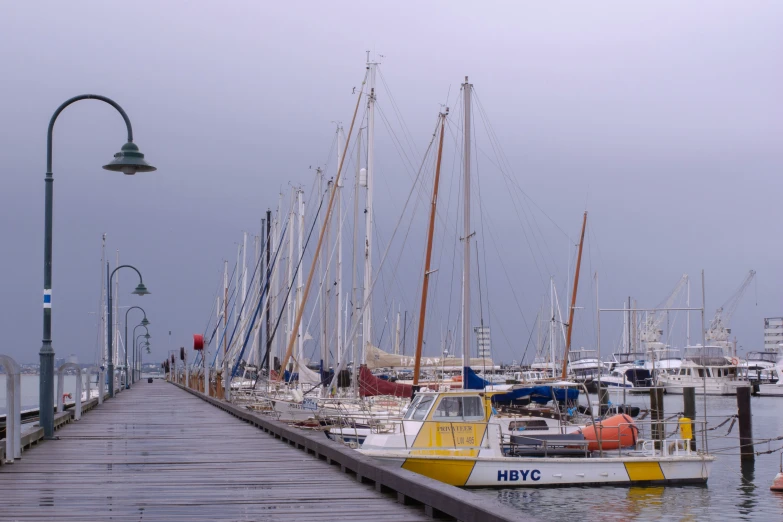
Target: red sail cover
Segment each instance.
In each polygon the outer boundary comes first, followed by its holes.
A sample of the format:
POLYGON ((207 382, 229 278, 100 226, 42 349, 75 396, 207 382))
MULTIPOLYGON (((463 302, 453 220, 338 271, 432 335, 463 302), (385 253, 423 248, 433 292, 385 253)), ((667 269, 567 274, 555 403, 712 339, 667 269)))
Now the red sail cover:
MULTIPOLYGON (((362 397, 370 396, 387 395, 406 398, 411 398, 413 394, 413 386, 409 384, 396 383, 381 379, 372 374, 372 373, 365 364, 360 367, 358 378, 360 395, 362 397)), ((422 386, 423 390, 428 387, 422 386)))

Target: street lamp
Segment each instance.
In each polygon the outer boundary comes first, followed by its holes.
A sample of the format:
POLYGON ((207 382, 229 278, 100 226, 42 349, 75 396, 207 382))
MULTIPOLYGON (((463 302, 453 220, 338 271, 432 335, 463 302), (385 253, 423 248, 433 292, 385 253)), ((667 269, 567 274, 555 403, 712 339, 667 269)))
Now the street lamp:
MULTIPOLYGON (((150 335, 145 325, 141 323, 135 327, 133 331, 134 341, 133 345, 134 359, 134 372, 137 368, 136 360, 138 359, 138 352, 137 345, 139 337, 146 337, 146 339, 150 339, 150 335), (145 326, 145 334, 140 334, 136 337, 135 330, 140 326, 145 326)), ((140 371, 139 373, 138 379, 140 379, 140 371)))
MULTIPOLYGON (((131 268, 139 275, 140 281, 132 294, 142 296, 150 293, 147 289, 143 282, 141 274, 136 268, 131 265, 120 265, 109 273, 107 264, 107 298, 108 320, 109 329, 108 344, 108 373, 110 377, 109 382, 109 393, 110 397, 115 397, 114 382, 113 338, 112 283, 112 278, 117 271, 123 268, 131 268)), ((127 365, 127 348, 126 350, 126 367, 127 365)))
MULTIPOLYGON (((128 314, 131 310, 136 309, 141 310, 144 316, 140 324, 146 327, 149 323, 146 316, 146 311, 142 308, 138 306, 132 306, 126 310, 125 321, 125 330, 124 341, 127 345, 128 339, 127 333, 128 331, 128 314)), ((125 354, 126 378, 126 389, 130 388, 130 381, 135 382, 135 373, 132 371, 129 379, 128 375, 128 351, 126 346, 125 354)), ((134 345, 134 357, 135 355, 135 343, 134 345)), ((134 333, 135 335, 135 328, 134 333)))
POLYGON ((130 175, 139 172, 154 172, 156 168, 146 163, 144 156, 133 142, 132 126, 126 113, 117 103, 110 99, 99 95, 86 94, 71 98, 58 107, 50 120, 47 135, 47 169, 45 177, 45 232, 44 255, 43 330, 42 346, 39 352, 40 362, 39 397, 39 421, 44 430, 44 438, 51 439, 54 434, 54 360, 55 354, 52 344, 51 334, 52 258, 53 214, 53 200, 52 143, 54 124, 60 113, 71 104, 81 100, 92 99, 105 102, 115 108, 124 119, 127 130, 127 142, 111 162, 103 167, 107 170, 123 172, 130 175))

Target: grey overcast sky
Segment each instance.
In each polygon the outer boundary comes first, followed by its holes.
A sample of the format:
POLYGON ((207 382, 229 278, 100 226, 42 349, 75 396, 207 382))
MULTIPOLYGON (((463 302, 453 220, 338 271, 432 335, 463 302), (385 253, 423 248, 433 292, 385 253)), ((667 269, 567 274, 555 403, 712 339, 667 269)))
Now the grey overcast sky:
MULTIPOLYGON (((131 116, 137 144, 159 171, 128 178, 100 169, 125 141, 122 121, 109 105, 88 101, 69 107, 56 122, 54 154, 55 198, 53 341, 58 355, 76 354, 83 363, 94 359, 98 337, 94 313, 99 307, 101 234, 106 233, 108 251, 140 269, 153 295, 132 299, 133 273, 121 273, 121 305, 143 305, 152 322, 154 361, 204 329, 224 259, 233 260, 242 230, 256 230, 262 214, 289 182, 312 186, 312 167, 327 162, 337 120, 348 126, 368 49, 383 56, 381 70, 417 150, 425 150, 441 103, 454 104, 464 75, 469 75, 519 186, 528 194, 522 218, 489 162, 482 172, 487 188, 483 203, 499 246, 488 247, 485 291, 490 300, 495 358, 508 361, 521 357, 551 272, 564 293, 570 239, 577 238, 583 210, 590 211, 576 344, 595 345, 593 273, 598 272, 601 307, 618 306, 630 294, 646 307, 661 301, 683 273, 691 274, 693 303, 700 297, 699 270, 707 271, 707 316, 734 292, 750 268, 759 272, 731 322, 742 350, 761 349, 763 317, 783 315, 780 224, 783 162, 783 70, 781 66, 783 2, 709 0, 688 2, 254 2, 160 1, 114 2, 0 2, 0 249, 2 351, 24 362, 36 361, 41 337, 41 311, 45 138, 49 118, 59 104, 75 94, 98 93, 117 100, 131 116), (524 228, 539 238, 525 241, 524 228)), ((389 237, 411 184, 389 131, 378 121, 378 233, 389 237)), ((401 284, 413 314, 419 285, 422 241, 416 236, 401 284)), ((454 317, 447 319, 448 282, 441 281, 428 339, 437 342, 439 326, 453 328, 454 317)), ((621 319, 602 320, 602 351, 608 355, 616 346, 621 319)), ((391 115, 390 95, 379 92, 379 106, 391 115)))

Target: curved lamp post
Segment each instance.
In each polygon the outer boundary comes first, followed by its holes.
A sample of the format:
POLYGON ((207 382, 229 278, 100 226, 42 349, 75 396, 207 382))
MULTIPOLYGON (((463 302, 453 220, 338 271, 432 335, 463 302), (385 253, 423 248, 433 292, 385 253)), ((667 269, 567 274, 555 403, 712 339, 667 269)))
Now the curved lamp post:
MULTIPOLYGON (((134 327, 133 334, 133 340, 134 338, 133 347, 133 351, 134 357, 133 368, 135 373, 136 367, 136 359, 138 351, 137 348, 138 338, 141 337, 146 336, 147 340, 150 337, 148 329, 146 327, 147 325, 143 324, 143 320, 142 322, 134 327), (146 334, 140 334, 136 337, 135 330, 141 326, 145 327, 146 334)), ((140 374, 137 378, 137 380, 140 379, 140 374)))
MULTIPOLYGON (((144 315, 140 325, 146 326, 151 323, 147 320, 146 311, 142 308, 138 306, 132 306, 126 310, 125 319, 125 330, 124 341, 127 345, 128 339, 127 333, 128 331, 128 314, 131 310, 135 309, 139 309, 144 315)), ((126 389, 130 387, 130 383, 135 381, 135 375, 133 371, 131 371, 130 379, 128 376, 128 351, 126 346, 126 389)), ((135 344, 133 354, 135 357, 135 344)), ((135 328, 134 333, 135 335, 135 328)))
POLYGON ((146 348, 148 354, 151 354, 149 339, 149 333, 144 336, 148 339, 143 344, 137 345, 138 349, 137 350, 138 359, 139 377, 139 381, 141 378, 141 369, 142 353, 141 349, 146 348))
POLYGON ((118 171, 130 175, 140 172, 151 172, 157 169, 144 161, 144 156, 133 142, 132 126, 126 113, 117 103, 110 99, 99 95, 86 94, 71 98, 57 108, 49 123, 47 135, 47 169, 45 177, 45 224, 44 269, 43 326, 43 337, 40 352, 39 406, 40 424, 44 430, 44 438, 52 438, 54 430, 54 350, 52 346, 51 331, 52 260, 53 204, 52 141, 55 121, 61 112, 70 105, 80 100, 93 99, 107 103, 116 109, 124 119, 127 130, 127 142, 108 164, 102 167, 107 170, 118 171))
MULTIPOLYGON (((132 294, 142 296, 150 293, 147 289, 143 282, 141 274, 136 268, 131 265, 120 265, 111 272, 108 272, 108 262, 107 265, 107 302, 109 330, 108 343, 108 373, 110 377, 109 382, 109 393, 110 397, 115 397, 114 382, 113 337, 113 328, 112 295, 111 284, 114 274, 119 270, 123 268, 131 268, 139 275, 140 281, 132 294)), ((126 367, 127 365, 127 346, 126 348, 126 367)))

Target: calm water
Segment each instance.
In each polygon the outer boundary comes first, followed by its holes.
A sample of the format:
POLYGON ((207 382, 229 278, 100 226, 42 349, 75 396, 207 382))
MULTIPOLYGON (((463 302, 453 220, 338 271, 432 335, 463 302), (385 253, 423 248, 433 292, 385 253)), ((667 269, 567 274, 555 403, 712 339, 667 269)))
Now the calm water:
MULTIPOLYGON (((769 488, 780 466, 780 453, 757 456, 754 464, 741 465, 738 453, 738 428, 736 424, 727 438, 728 424, 711 432, 709 442, 711 451, 732 447, 714 461, 707 486, 564 488, 534 490, 530 489, 474 490, 478 494, 496 499, 519 510, 526 515, 545 521, 566 521, 580 519, 599 519, 603 521, 706 521, 729 520, 783 521, 783 494, 770 492, 769 488)), ((783 397, 752 397, 754 440, 783 436, 783 397)), ((737 413, 736 397, 707 397, 707 416, 725 416, 737 413)), ((682 396, 665 395, 665 408, 667 416, 682 411, 682 396)), ((648 407, 650 402, 646 397, 628 396, 628 403, 648 407)), ((783 447, 783 440, 755 447, 758 451, 783 447)), ((697 396, 696 403, 699 420, 703 412, 703 398, 697 396)), ((710 426, 718 425, 722 419, 710 418, 710 426)))
MULTIPOLYGON (((22 393, 21 398, 21 404, 22 410, 39 407, 39 379, 37 375, 21 375, 21 382, 22 393)), ((0 414, 6 413, 6 375, 0 373, 0 414)), ((76 375, 64 375, 64 393, 70 393, 74 396, 76 385, 76 375)), ((87 376, 83 374, 83 391, 86 391, 86 382, 87 376)), ((92 376, 93 381, 92 388, 95 389, 95 381, 96 377, 94 373, 92 376)), ((57 382, 55 376, 55 384, 54 388, 56 396, 57 390, 57 382)))

